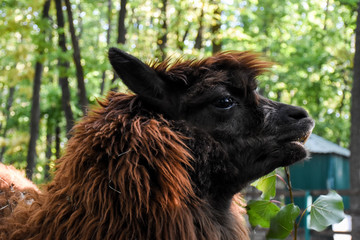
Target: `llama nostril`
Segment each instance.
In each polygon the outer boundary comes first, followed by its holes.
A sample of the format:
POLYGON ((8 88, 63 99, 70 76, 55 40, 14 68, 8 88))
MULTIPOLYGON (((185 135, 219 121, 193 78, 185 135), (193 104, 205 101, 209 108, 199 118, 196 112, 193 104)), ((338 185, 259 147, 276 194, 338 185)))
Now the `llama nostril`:
POLYGON ((280 104, 279 113, 279 120, 283 122, 283 123, 287 123, 302 120, 300 119, 308 118, 309 116, 306 110, 300 107, 289 105, 284 104, 280 104))
POLYGON ((306 110, 300 107, 290 106, 287 112, 288 117, 293 119, 298 120, 309 117, 309 116, 306 110))

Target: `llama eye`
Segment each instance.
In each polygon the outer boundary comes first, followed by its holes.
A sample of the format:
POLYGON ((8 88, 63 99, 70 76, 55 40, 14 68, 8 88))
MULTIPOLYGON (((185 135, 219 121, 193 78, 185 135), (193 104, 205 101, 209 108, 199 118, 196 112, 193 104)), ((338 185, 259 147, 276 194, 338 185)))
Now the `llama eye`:
POLYGON ((232 108, 235 104, 236 103, 233 98, 229 97, 223 97, 218 99, 212 104, 215 106, 215 107, 224 109, 228 109, 232 108))

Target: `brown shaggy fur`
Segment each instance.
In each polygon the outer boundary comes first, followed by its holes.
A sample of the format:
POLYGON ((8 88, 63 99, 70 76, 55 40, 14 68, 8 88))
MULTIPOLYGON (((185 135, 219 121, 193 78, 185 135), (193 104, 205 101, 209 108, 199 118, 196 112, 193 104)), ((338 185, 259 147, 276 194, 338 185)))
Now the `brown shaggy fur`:
POLYGON ((195 196, 187 171, 190 167, 191 156, 183 141, 185 137, 181 134, 172 130, 168 121, 159 115, 147 117, 133 115, 135 109, 141 112, 137 96, 111 92, 105 101, 100 102, 101 107, 82 120, 73 131, 74 136, 69 140, 66 154, 58 162, 57 173, 54 179, 30 207, 25 204, 20 204, 15 209, 11 218, 0 219, 0 227, 1 239, 60 239, 174 239, 190 240, 195 239, 231 239, 224 236, 224 231, 235 233, 239 239, 247 239, 247 232, 241 214, 243 212, 237 204, 233 204, 234 214, 233 219, 238 222, 229 225, 227 230, 213 220, 216 218, 207 204, 195 196), (154 187, 149 174, 156 174, 158 185, 154 187), (156 172, 148 173, 143 164, 151 166, 156 172))
POLYGON ((28 205, 32 204, 34 196, 37 196, 39 189, 32 182, 25 178, 23 173, 16 169, 12 166, 7 166, 0 163, 0 218, 10 215, 17 205, 19 201, 21 201, 28 205))

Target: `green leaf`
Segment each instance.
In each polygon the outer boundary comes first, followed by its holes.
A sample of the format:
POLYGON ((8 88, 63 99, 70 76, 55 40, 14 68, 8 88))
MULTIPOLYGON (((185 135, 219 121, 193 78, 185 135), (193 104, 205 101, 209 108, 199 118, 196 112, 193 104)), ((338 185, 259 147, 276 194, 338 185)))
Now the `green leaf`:
POLYGON ((299 216, 300 211, 299 207, 293 204, 288 204, 280 209, 280 210, 275 217, 271 219, 269 231, 267 235, 267 239, 285 239, 292 232, 296 218, 299 216))
POLYGON ((257 188, 258 190, 262 191, 262 197, 264 200, 268 200, 272 198, 276 195, 276 179, 275 170, 267 175, 264 176, 252 183, 251 185, 257 188))
POLYGON ((338 223, 343 220, 345 216, 344 211, 344 207, 342 197, 334 191, 330 191, 327 195, 322 195, 312 204, 310 214, 310 223, 309 227, 317 231, 322 231, 332 224, 338 223))
POLYGON ((270 221, 280 210, 280 208, 272 202, 264 200, 259 200, 257 201, 250 201, 247 205, 247 213, 249 217, 249 221, 252 226, 254 227, 258 225, 264 228, 269 228, 270 226, 270 221))

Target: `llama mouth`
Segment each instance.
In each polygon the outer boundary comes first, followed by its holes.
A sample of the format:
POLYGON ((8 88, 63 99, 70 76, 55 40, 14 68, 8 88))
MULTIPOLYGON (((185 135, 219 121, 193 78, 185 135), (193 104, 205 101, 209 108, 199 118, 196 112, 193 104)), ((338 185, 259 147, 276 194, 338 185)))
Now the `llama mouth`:
POLYGON ((280 140, 279 142, 285 143, 289 143, 298 145, 304 147, 305 144, 309 138, 312 132, 312 128, 300 134, 298 132, 295 136, 295 134, 287 134, 279 139, 280 140))
POLYGON ((310 136, 311 135, 311 131, 308 132, 304 134, 306 135, 304 135, 301 137, 300 137, 293 141, 291 142, 297 143, 301 143, 299 144, 304 145, 310 136))
POLYGON ((289 129, 283 130, 283 134, 279 137, 279 142, 284 143, 289 143, 298 145, 304 147, 304 146, 306 142, 309 138, 315 125, 314 121, 310 118, 306 118, 308 119, 304 119, 303 123, 298 127, 294 128, 293 126, 289 132, 289 129))

